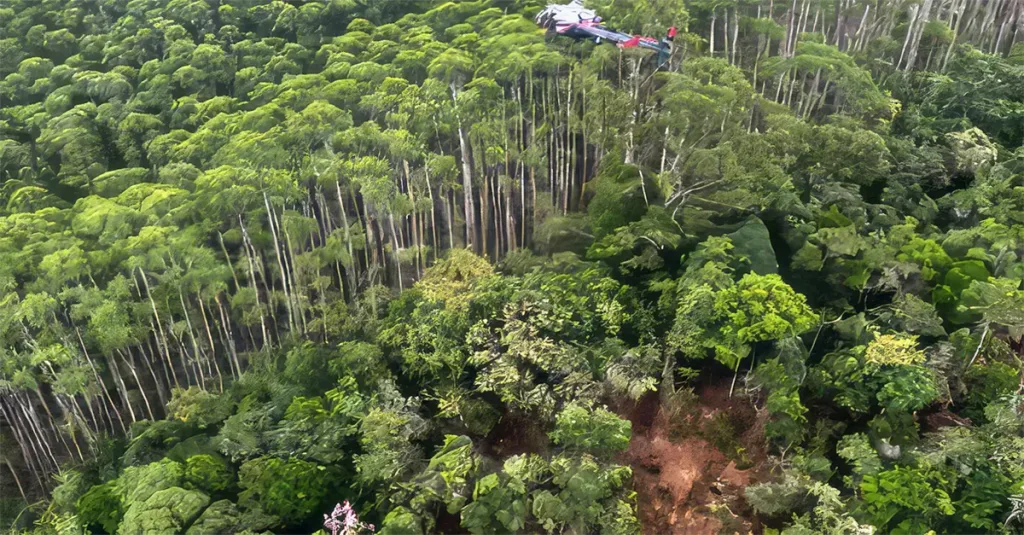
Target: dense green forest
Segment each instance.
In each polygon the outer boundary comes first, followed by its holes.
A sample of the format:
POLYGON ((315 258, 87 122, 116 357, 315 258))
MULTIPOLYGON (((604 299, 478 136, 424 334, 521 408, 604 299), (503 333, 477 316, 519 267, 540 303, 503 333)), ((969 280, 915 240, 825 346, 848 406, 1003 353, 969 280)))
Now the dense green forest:
POLYGON ((16 533, 497 533, 744 533, 825 534, 1024 533, 1024 0, 586 0, 616 30, 659 37, 678 26, 671 58, 659 66, 650 53, 548 35, 532 21, 543 0, 0 0, 0 530, 16 533))

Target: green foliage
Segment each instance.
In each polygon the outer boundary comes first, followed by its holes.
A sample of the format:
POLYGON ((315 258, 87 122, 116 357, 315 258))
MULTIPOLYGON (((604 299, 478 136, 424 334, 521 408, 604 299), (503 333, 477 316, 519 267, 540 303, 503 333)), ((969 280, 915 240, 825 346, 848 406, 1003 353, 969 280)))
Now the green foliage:
POLYGON ((322 392, 328 389, 333 381, 328 373, 328 366, 332 352, 326 347, 308 342, 289 349, 285 357, 284 369, 282 374, 285 380, 294 385, 301 385, 308 392, 322 392))
POLYGON ((350 341, 339 344, 338 349, 339 356, 330 360, 328 364, 328 370, 333 377, 352 377, 356 379, 361 387, 366 388, 372 385, 376 385, 379 381, 388 377, 389 373, 385 363, 383 354, 380 348, 376 345, 358 341, 350 341))
POLYGON ((984 412, 986 407, 1004 396, 1011 394, 1019 388, 1021 371, 1003 363, 997 361, 982 365, 974 366, 968 369, 964 380, 967 386, 967 394, 964 403, 964 414, 977 421, 985 421, 984 412))
POLYGON ((239 504, 244 507, 260 509, 278 518, 281 524, 301 523, 311 515, 317 513, 319 507, 323 505, 330 492, 331 487, 330 482, 331 475, 326 467, 298 459, 285 460, 268 457, 262 457, 243 463, 238 472, 238 484, 241 490, 238 496, 239 504))
POLYGON ((681 231, 676 223, 662 207, 651 206, 643 218, 616 229, 591 245, 587 253, 588 258, 620 261, 622 271, 631 272, 655 271, 664 266, 663 252, 671 253, 681 242, 681 231))
MULTIPOLYGON (((758 425, 720 410, 691 431, 743 467, 760 457, 746 451, 762 423, 772 480, 755 482, 743 492, 767 525, 792 534, 877 532, 991 532, 1018 529, 1023 489, 1019 348, 1024 331, 1024 86, 1017 2, 962 3, 954 18, 947 2, 853 2, 809 6, 790 22, 783 5, 703 0, 587 0, 612 28, 658 38, 672 25, 681 30, 667 55, 542 35, 532 20, 544 2, 155 0, 82 2, 3 0, 0 13, 0 385, 3 396, 2 492, 51 497, 19 520, 44 532, 248 533, 315 530, 332 504, 346 499, 388 533, 449 531, 453 514, 472 532, 631 533, 647 530, 638 522, 629 469, 611 462, 630 442, 632 425, 602 407, 662 400, 676 427, 704 398, 675 384, 695 380, 712 394, 728 381, 735 407, 754 405, 758 425), (70 462, 77 472, 51 481, 70 462)), ((729 532, 756 529, 747 509, 723 489, 706 505, 729 532)))
POLYGON ((647 392, 655 390, 658 384, 658 377, 663 368, 662 355, 658 347, 650 346, 641 346, 620 352, 616 351, 605 365, 605 375, 607 380, 616 392, 636 401, 647 392))
POLYGON ((91 474, 85 474, 77 470, 70 470, 60 474, 56 477, 61 484, 53 489, 51 497, 51 506, 53 510, 59 513, 72 513, 75 511, 76 503, 81 497, 93 487, 91 474))
POLYGON ((113 480, 94 486, 79 498, 76 505, 76 513, 82 525, 94 529, 98 528, 107 533, 114 533, 123 515, 123 502, 117 491, 117 480, 113 480))
POLYGON ((115 492, 128 507, 134 504, 146 502, 154 493, 181 485, 184 475, 184 466, 180 463, 168 459, 164 459, 147 465, 127 467, 121 474, 117 480, 115 492))
POLYGON ((420 436, 425 430, 423 421, 415 414, 405 410, 374 408, 360 422, 360 440, 365 452, 356 456, 355 461, 359 479, 366 484, 381 484, 405 476, 410 466, 421 455, 418 447, 410 441, 420 436))
POLYGON ((949 493, 951 489, 947 475, 938 470, 926 468, 904 467, 896 467, 873 475, 868 474, 864 476, 860 486, 864 502, 864 509, 873 525, 903 533, 914 533, 928 530, 944 516, 953 515, 955 511, 949 493))
POLYGON ((456 308, 462 308, 466 306, 469 295, 467 291, 477 279, 489 276, 493 273, 493 268, 487 261, 466 250, 460 249, 452 249, 446 258, 431 266, 417 283, 417 287, 423 294, 426 299, 445 303, 447 307, 456 308))
POLYGON ((295 397, 285 411, 284 416, 273 430, 268 433, 271 451, 276 454, 294 456, 324 464, 336 463, 345 458, 349 438, 356 433, 355 416, 351 411, 357 411, 361 409, 353 400, 337 400, 334 409, 329 411, 323 400, 318 398, 295 397))
POLYGON ((233 469, 228 463, 221 458, 210 455, 198 455, 187 458, 185 465, 184 477, 186 488, 202 491, 210 495, 220 494, 229 489, 234 484, 235 476, 233 469))
POLYGON ((636 167, 620 164, 616 158, 609 158, 596 177, 593 184, 595 198, 588 204, 587 211, 595 231, 595 235, 600 238, 633 221, 639 220, 647 209, 644 201, 642 184, 643 179, 636 167))
MULTIPOLYGON (((751 344, 794 336, 811 328, 817 319, 801 294, 797 293, 776 274, 763 275, 749 273, 734 284, 727 284, 724 289, 714 293, 708 282, 701 284, 685 293, 676 314, 676 324, 674 328, 680 338, 674 344, 689 356, 702 356, 698 348, 714 349, 715 358, 735 370, 749 353, 751 344)), ((683 277, 688 286, 692 278, 721 277, 721 266, 709 261, 700 271, 683 277)))
POLYGON ((384 519, 380 533, 386 535, 420 535, 424 533, 421 526, 421 519, 416 515, 404 507, 399 507, 390 511, 384 519))
POLYGON ((185 533, 189 535, 218 535, 218 534, 238 531, 241 524, 241 514, 236 505, 227 500, 220 500, 210 504, 192 524, 185 533))
POLYGON ((804 437, 808 408, 802 403, 799 393, 800 382, 786 368, 781 358, 775 358, 762 364, 756 369, 753 379, 754 385, 767 389, 768 395, 765 404, 772 418, 765 426, 765 434, 767 438, 780 440, 787 444, 799 443, 804 437))
POLYGON ((853 473, 852 479, 845 482, 848 487, 858 487, 854 483, 860 481, 864 475, 874 475, 882 470, 882 462, 867 436, 861 432, 844 436, 837 444, 836 453, 851 465, 853 473))
POLYGON ((187 389, 178 389, 172 390, 172 398, 168 404, 168 410, 172 418, 187 422, 193 422, 200 428, 205 428, 211 425, 218 424, 231 415, 232 407, 229 397, 219 396, 196 387, 191 387, 187 389))
POLYGON ((843 350, 827 355, 820 365, 814 367, 810 374, 812 386, 821 396, 833 395, 837 404, 857 413, 867 413, 877 406, 884 413, 904 415, 922 408, 938 398, 939 392, 935 371, 922 365, 927 357, 918 347, 917 337, 905 335, 879 335, 867 345, 848 350, 843 350))
POLYGON ((577 404, 570 404, 557 415, 555 428, 550 434, 552 441, 570 451, 585 453, 601 457, 614 455, 623 451, 628 447, 631 434, 631 423, 602 408, 589 409, 577 404))
POLYGON ((744 495, 748 503, 761 514, 775 516, 798 509, 805 503, 808 492, 809 482, 806 477, 798 477, 787 471, 782 480, 775 482, 767 482, 751 485, 744 490, 744 495))
POLYGON ((747 274, 735 285, 718 294, 715 303, 716 315, 728 321, 722 329, 722 333, 726 339, 734 339, 743 343, 749 343, 777 339, 802 333, 814 325, 816 317, 805 303, 805 297, 796 293, 777 275, 765 275, 747 274))
POLYGON ((137 535, 185 531, 195 520, 209 503, 209 497, 201 492, 185 490, 176 486, 156 492, 145 501, 132 503, 125 512, 124 517, 116 529, 118 533, 137 535))
POLYGON ((473 533, 505 532, 516 533, 525 527, 527 508, 526 483, 523 479, 504 474, 490 474, 481 478, 474 487, 471 503, 461 511, 461 525, 473 533))
POLYGON ((755 217, 750 217, 741 228, 727 236, 734 247, 732 254, 737 257, 746 259, 751 271, 758 274, 765 275, 778 273, 778 266, 775 252, 771 243, 769 232, 763 221, 755 217))
POLYGON ((793 524, 783 532, 787 534, 806 533, 816 533, 832 535, 851 535, 861 533, 872 528, 861 524, 852 516, 846 512, 846 505, 840 496, 839 490, 825 483, 816 482, 808 489, 808 495, 816 499, 816 503, 809 513, 798 516, 794 515, 793 524))
POLYGON ((431 492, 443 503, 450 514, 454 514, 464 506, 469 492, 469 485, 479 468, 480 461, 473 451, 473 443, 468 437, 460 436, 446 435, 444 444, 430 460, 428 465, 423 474, 418 479, 423 480, 427 493, 431 492))
MULTIPOLYGON (((605 514, 609 499, 632 478, 631 468, 620 466, 602 467, 597 461, 588 455, 578 457, 558 456, 551 461, 552 482, 559 488, 558 492, 542 491, 534 495, 532 512, 537 519, 548 531, 572 530, 581 532, 604 527, 599 527, 602 520, 610 520, 605 514)), ((634 523, 629 517, 622 519, 622 523, 627 526, 634 523)), ((619 510, 618 504, 612 501, 611 508, 619 510)))

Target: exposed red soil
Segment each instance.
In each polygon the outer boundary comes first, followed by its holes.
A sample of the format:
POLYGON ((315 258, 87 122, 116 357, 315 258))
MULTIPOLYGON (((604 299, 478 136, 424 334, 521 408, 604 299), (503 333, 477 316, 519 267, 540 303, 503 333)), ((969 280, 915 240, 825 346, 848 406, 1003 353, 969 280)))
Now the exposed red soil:
POLYGON ((651 534, 758 533, 761 529, 742 499, 743 489, 758 478, 760 465, 763 461, 761 420, 749 401, 737 396, 729 398, 727 384, 697 387, 696 398, 674 411, 665 409, 656 394, 648 395, 635 405, 622 411, 634 424, 630 447, 621 460, 633 468, 635 489, 638 494, 638 513, 645 532, 651 534), (751 468, 740 470, 729 456, 709 442, 708 423, 726 416, 734 429, 743 433, 735 442, 744 448, 751 468))
POLYGON ((927 432, 936 431, 944 427, 950 427, 954 426, 963 427, 968 427, 972 425, 972 421, 968 418, 959 416, 944 408, 938 408, 933 410, 918 414, 918 419, 921 424, 922 431, 927 432))

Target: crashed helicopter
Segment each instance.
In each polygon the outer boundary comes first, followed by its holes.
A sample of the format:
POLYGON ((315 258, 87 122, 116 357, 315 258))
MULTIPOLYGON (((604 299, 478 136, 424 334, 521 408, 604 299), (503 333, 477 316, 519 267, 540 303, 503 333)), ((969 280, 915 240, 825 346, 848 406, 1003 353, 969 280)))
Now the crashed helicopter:
POLYGON ((672 43, 677 32, 675 27, 669 28, 666 37, 661 40, 645 36, 626 34, 609 29, 602 24, 603 19, 593 10, 585 8, 582 0, 573 0, 568 4, 550 4, 537 15, 535 21, 550 34, 568 37, 578 40, 588 40, 593 39, 595 43, 608 42, 616 44, 620 49, 641 48, 656 51, 658 56, 658 66, 663 65, 671 55, 672 43))

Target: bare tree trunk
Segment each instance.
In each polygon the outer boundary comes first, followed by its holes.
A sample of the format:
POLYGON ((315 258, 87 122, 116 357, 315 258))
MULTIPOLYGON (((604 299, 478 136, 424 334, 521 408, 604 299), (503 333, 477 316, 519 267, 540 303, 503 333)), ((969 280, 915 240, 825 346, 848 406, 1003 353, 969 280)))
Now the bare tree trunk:
POLYGON ((243 245, 249 266, 250 276, 250 283, 253 288, 257 307, 259 311, 262 339, 261 337, 261 343, 265 349, 269 341, 268 332, 259 295, 259 291, 256 280, 256 273, 255 264, 250 249, 255 250, 251 242, 248 231, 240 214, 238 217, 243 237, 243 245))
POLYGON ((488 200, 489 192, 489 180, 485 169, 482 175, 482 186, 478 192, 480 203, 480 217, 479 222, 480 242, 479 255, 486 257, 488 253, 487 249, 488 243, 488 222, 490 215, 490 209, 488 200))
POLYGON ((715 26, 717 15, 716 8, 713 7, 710 19, 709 46, 709 56, 714 58, 715 48, 715 26))
POLYGON ((913 69, 915 65, 920 45, 920 41, 925 26, 929 21, 933 0, 924 0, 924 4, 920 11, 917 24, 911 26, 912 40, 910 44, 910 48, 907 52, 907 61, 905 70, 909 71, 913 69))
POLYGON ((38 484, 39 488, 45 488, 42 475, 48 470, 41 464, 45 457, 27 432, 23 432, 22 427, 16 413, 16 409, 13 407, 8 408, 8 404, 3 401, 14 396, 0 396, 0 412, 9 423, 13 434, 21 452, 23 460, 38 484))
POLYGON ((73 456, 73 452, 71 450, 69 445, 57 426, 57 421, 54 416, 46 401, 39 390, 37 388, 32 390, 46 413, 54 433, 63 445, 64 445, 65 449, 69 455, 73 456))
MULTIPOLYGON (((117 416, 118 422, 123 432, 127 434, 127 429, 124 424, 123 417, 113 401, 108 389, 104 381, 98 371, 86 347, 79 328, 75 326, 75 331, 85 357, 95 377, 103 392, 103 394, 108 402, 108 411, 112 409, 117 416)), ((110 416, 108 412, 108 419, 113 420, 110 416)), ((113 421, 111 421, 111 426, 113 431, 113 421)))
POLYGON ((349 225, 345 205, 340 186, 340 180, 336 184, 336 193, 342 219, 343 230, 347 248, 351 262, 351 266, 346 266, 346 272, 349 276, 350 282, 350 295, 354 297, 357 291, 357 285, 356 280, 357 274, 358 260, 354 254, 349 225))
POLYGON ((296 324, 300 329, 300 334, 305 334, 308 329, 303 303, 304 301, 308 300, 308 294, 299 284, 297 270, 294 264, 296 256, 295 249, 289 233, 287 229, 282 227, 278 224, 284 237, 285 244, 288 253, 287 258, 287 262, 290 269, 290 282, 292 290, 292 297, 295 303, 295 311, 298 318, 296 324))
POLYGON ((267 212, 268 221, 268 225, 271 231, 272 239, 274 246, 275 255, 279 270, 281 279, 282 290, 285 296, 286 308, 288 313, 289 327, 294 330, 298 327, 295 319, 291 294, 289 291, 289 279, 284 266, 280 244, 279 234, 275 224, 276 216, 270 205, 266 192, 262 192, 267 212))
MULTIPOLYGON (((210 345, 211 357, 217 369, 220 391, 223 392, 223 381, 219 366, 217 363, 217 355, 216 346, 212 334, 204 304, 203 299, 201 295, 197 295, 196 300, 199 306, 200 311, 208 341, 210 345)), ((234 378, 235 378, 234 369, 231 365, 231 361, 229 357, 229 368, 234 378)))
MULTIPOLYGON (((476 242, 476 229, 472 195, 472 171, 470 163, 470 151, 467 143, 461 118, 456 113, 456 119, 458 123, 458 131, 460 150, 462 161, 463 187, 466 234, 466 245, 471 250, 475 250, 474 246, 476 242)), ((457 91, 454 85, 451 86, 453 104, 457 101, 457 91)))
MULTIPOLYGON (((192 324, 182 292, 179 287, 178 292, 179 298, 186 321, 189 337, 193 350, 193 351, 198 359, 201 354, 205 354, 201 350, 194 334, 194 328, 192 324)), ((218 379, 220 379, 219 368, 218 370, 218 379)), ((200 386, 205 389, 206 385, 204 384, 200 386)), ((221 380, 221 390, 224 388, 221 380)))
MULTIPOLYGON (((449 240, 449 249, 455 249, 453 234, 454 214, 454 198, 450 201, 447 193, 442 196, 443 202, 443 208, 445 212, 446 224, 449 240)), ((455 197, 453 193, 451 197, 455 197)))
POLYGON ((727 6, 722 10, 724 11, 723 30, 723 56, 726 61, 731 64, 730 57, 730 32, 731 28, 730 23, 729 10, 727 6))
POLYGON ((788 16, 786 39, 786 43, 783 52, 783 57, 788 57, 792 56, 794 43, 796 39, 796 27, 794 23, 797 22, 795 18, 797 11, 797 0, 793 0, 788 16))
POLYGON ((565 175, 564 188, 562 197, 563 215, 567 215, 573 185, 575 150, 575 137, 572 130, 573 92, 573 80, 574 70, 571 66, 569 73, 567 84, 567 93, 565 114, 566 124, 566 141, 567 155, 565 163, 565 175))
POLYGON ((392 238, 394 250, 394 256, 397 272, 398 283, 400 291, 404 289, 404 284, 402 278, 401 261, 399 257, 400 248, 398 240, 398 236, 396 231, 393 214, 389 213, 388 217, 392 238))
POLYGON ((23 501, 28 504, 29 502, 20 479, 17 474, 17 472, 8 460, 2 464, 6 465, 8 469, 11 473, 21 496, 23 501))
POLYGON ((407 160, 403 159, 402 164, 405 177, 406 187, 406 192, 412 209, 411 214, 411 229, 412 245, 414 249, 414 258, 413 262, 417 279, 422 278, 422 265, 420 231, 417 216, 415 198, 412 186, 412 179, 410 167, 407 160))
POLYGON ((868 16, 870 12, 871 3, 867 3, 859 25, 856 32, 852 51, 856 52, 860 50, 861 40, 865 33, 865 28, 868 24, 868 16))
MULTIPOLYGON (((161 335, 163 341, 164 357, 166 360, 176 387, 181 387, 174 369, 174 366, 170 358, 170 351, 167 342, 166 334, 164 332, 160 316, 151 292, 147 277, 140 267, 136 268, 146 290, 147 297, 151 305, 157 328, 153 333, 161 335)), ((158 338, 158 350, 159 348, 160 338, 158 338)))
POLYGON ((122 402, 127 409, 132 422, 133 423, 139 421, 132 406, 131 402, 126 384, 120 371, 120 367, 117 363, 117 360, 114 355, 109 355, 107 359, 113 369, 116 382, 120 387, 122 402))
POLYGON ((424 169, 425 179, 427 187, 427 191, 431 206, 430 213, 431 235, 434 252, 434 259, 436 260, 441 249, 441 244, 439 243, 439 239, 436 218, 436 202, 434 197, 432 185, 430 179, 428 166, 424 165, 424 169))
POLYGON ((956 17, 952 30, 953 32, 953 36, 947 49, 942 63, 941 70, 945 71, 947 65, 950 57, 959 37, 959 30, 963 20, 964 11, 968 0, 963 0, 957 9, 957 4, 954 2, 953 14, 951 15, 956 17))
MULTIPOLYGON (((57 469, 59 465, 46 437, 42 431, 42 426, 34 412, 27 409, 29 403, 25 401, 18 396, 15 396, 19 410, 21 411, 22 419, 29 424, 24 427, 34 435, 53 464, 53 468, 57 469)), ((68 447, 68 452, 70 455, 70 450, 68 447)))
MULTIPOLYGON (((150 420, 155 420, 153 412, 147 396, 145 392, 146 388, 141 382, 137 373, 134 365, 124 353, 121 349, 116 350, 120 355, 124 363, 128 368, 134 379, 138 388, 150 420)), ((131 355, 130 349, 127 355, 131 355)))
POLYGON ((1001 54, 1002 42, 1006 32, 1005 31, 1008 25, 1012 25, 1017 15, 1017 1, 1015 0, 1013 4, 1007 7, 1005 16, 1004 16, 999 28, 992 51, 993 54, 1001 54))
MULTIPOLYGON (((235 367, 238 375, 240 377, 242 373, 236 350, 228 316, 220 299, 219 294, 214 295, 214 299, 218 307, 219 314, 221 318, 222 326, 226 336, 229 353, 234 362, 235 367)), ((264 345, 267 343, 264 339, 264 345)))
POLYGON ((151 377, 154 381, 154 387, 157 393, 158 400, 161 406, 166 406, 168 401, 163 388, 151 363, 153 361, 158 359, 151 358, 145 351, 141 343, 136 344, 142 357, 142 360, 146 365, 151 377))
POLYGON ((731 57, 730 64, 737 65, 738 34, 739 30, 740 18, 736 7, 733 7, 733 25, 731 57))

